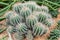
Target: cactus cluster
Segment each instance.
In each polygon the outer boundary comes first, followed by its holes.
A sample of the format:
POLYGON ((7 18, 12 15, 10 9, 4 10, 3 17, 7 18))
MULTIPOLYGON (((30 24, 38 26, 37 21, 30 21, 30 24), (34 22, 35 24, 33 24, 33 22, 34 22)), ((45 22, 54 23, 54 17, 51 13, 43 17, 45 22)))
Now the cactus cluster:
MULTIPOLYGON (((49 14, 49 10, 47 6, 43 6, 44 5, 40 6, 35 3, 35 2, 29 1, 30 2, 20 3, 19 2, 13 5, 13 7, 12 7, 12 11, 7 12, 6 19, 8 20, 6 22, 7 22, 7 24, 9 27, 8 27, 8 30, 11 30, 7 32, 11 32, 12 35, 12 32, 11 31, 14 29, 16 31, 17 34, 15 36, 17 36, 18 35, 21 38, 22 37, 23 38, 23 34, 25 37, 27 37, 27 35, 29 35, 29 33, 30 33, 30 35, 32 37, 31 40, 34 40, 32 39, 34 36, 36 37, 36 36, 39 36, 39 35, 41 36, 44 34, 48 31, 48 27, 50 27, 54 22, 52 22, 52 18, 51 15, 49 14), (48 26, 46 27, 46 26, 48 26), (29 31, 27 32, 27 31, 29 31), (28 32, 30 32, 28 33, 28 32), (9 25, 8 25, 9 24, 9 25), (15 28, 15 29, 14 28, 15 28), (18 32, 17 31, 18 31, 18 32), (20 36, 19 35, 20 35, 20 36)), ((29 39, 30 37, 26 38, 29 39)), ((18 39, 18 40, 21 40, 21 39, 18 39)), ((14 32, 14 31, 13 31, 14 32)))

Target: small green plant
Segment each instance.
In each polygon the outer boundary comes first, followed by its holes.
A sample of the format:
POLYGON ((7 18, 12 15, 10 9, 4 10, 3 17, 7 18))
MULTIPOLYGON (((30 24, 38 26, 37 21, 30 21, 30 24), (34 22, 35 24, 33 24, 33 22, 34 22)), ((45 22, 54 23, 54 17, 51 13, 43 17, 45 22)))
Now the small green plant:
POLYGON ((51 31, 50 35, 49 40, 58 40, 58 39, 60 36, 60 30, 56 29, 52 30, 54 31, 51 31))

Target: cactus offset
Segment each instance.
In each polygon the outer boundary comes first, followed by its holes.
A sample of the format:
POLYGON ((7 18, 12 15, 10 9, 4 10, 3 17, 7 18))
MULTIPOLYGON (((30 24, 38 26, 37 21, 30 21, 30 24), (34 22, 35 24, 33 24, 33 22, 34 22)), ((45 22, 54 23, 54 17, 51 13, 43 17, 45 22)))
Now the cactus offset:
POLYGON ((23 7, 20 13, 20 14, 24 19, 22 20, 26 20, 26 16, 27 17, 32 13, 30 9, 27 7, 23 7))
POLYGON ((27 26, 23 23, 21 23, 16 26, 17 30, 21 33, 19 34, 23 34, 27 33, 27 29, 28 31, 27 26))
POLYGON ((30 29, 31 28, 32 28, 34 24, 38 22, 37 18, 33 15, 31 15, 27 17, 26 19, 26 23, 30 29))
POLYGON ((47 19, 42 23, 48 26, 49 27, 54 24, 54 20, 52 19, 47 19), (52 22, 52 20, 53 20, 53 21, 52 22))
POLYGON ((16 25, 21 22, 22 22, 22 17, 16 14, 15 14, 11 16, 9 20, 11 21, 9 22, 13 25, 16 25))
POLYGON ((13 5, 13 11, 14 11, 18 14, 20 14, 21 9, 23 8, 23 4, 19 3, 17 3, 13 5))
POLYGON ((45 28, 45 26, 41 23, 36 23, 33 27, 33 35, 35 36, 39 36, 40 34, 40 36, 45 33, 47 32, 47 28, 45 28))

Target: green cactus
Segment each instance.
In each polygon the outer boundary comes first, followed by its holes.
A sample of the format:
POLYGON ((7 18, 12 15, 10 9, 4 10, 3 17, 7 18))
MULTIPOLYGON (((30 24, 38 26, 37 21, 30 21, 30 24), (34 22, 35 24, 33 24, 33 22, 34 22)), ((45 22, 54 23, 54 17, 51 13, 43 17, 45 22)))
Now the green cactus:
POLYGON ((27 7, 23 7, 20 13, 20 14, 24 19, 22 20, 26 20, 26 16, 27 17, 32 13, 30 9, 27 7))
POLYGON ((49 10, 47 6, 42 6, 44 5, 40 6, 35 3, 36 2, 28 1, 30 2, 18 3, 14 4, 12 7, 12 11, 10 11, 6 14, 7 16, 6 17, 7 21, 6 19, 7 23, 7 26, 11 26, 12 27, 8 27, 8 32, 10 32, 12 34, 14 31, 14 35, 16 39, 17 40, 23 40, 24 38, 24 37, 28 39, 26 40, 33 40, 34 36, 41 36, 46 33, 48 32, 46 31, 50 29, 47 28, 50 27, 53 23, 54 25, 54 21, 49 13, 49 10), (44 27, 47 26, 49 27, 44 27), (53 20, 53 21, 52 22, 52 20, 53 20))
POLYGON ((49 27, 54 24, 54 19, 52 22, 52 19, 46 19, 47 20, 43 21, 43 24, 47 25, 49 27))
POLYGON ((21 24, 18 24, 16 28, 17 28, 17 30, 21 33, 19 34, 23 34, 27 33, 27 29, 28 30, 26 25, 23 23, 19 23, 21 24))
POLYGON ((42 11, 40 6, 36 5, 36 7, 34 11, 38 11, 38 12, 42 11))
POLYGON ((38 22, 37 18, 33 15, 31 15, 26 18, 26 23, 29 28, 32 28, 34 24, 38 22))
POLYGON ((9 22, 13 25, 16 25, 21 22, 22 22, 22 17, 16 14, 15 14, 11 16, 9 20, 11 21, 9 22))
POLYGON ((23 8, 23 4, 21 3, 16 3, 15 5, 14 3, 12 10, 16 12, 18 14, 20 14, 21 9, 23 8))
POLYGON ((36 3, 31 1, 28 2, 27 3, 26 1, 25 6, 29 7, 32 11, 33 12, 34 11, 36 7, 36 3))
POLYGON ((22 35, 17 31, 15 34, 14 32, 15 40, 23 40, 24 39, 24 35, 22 35))
POLYGON ((28 30, 27 35, 26 36, 27 40, 33 40, 33 36, 31 30, 28 30))
POLYGON ((46 33, 47 32, 47 28, 45 28, 45 26, 41 23, 36 23, 33 27, 33 35, 35 36, 39 36, 40 34, 40 36, 46 33))
POLYGON ((9 11, 5 14, 7 19, 11 18, 9 17, 11 16, 15 13, 13 11, 9 11))
POLYGON ((49 11, 48 7, 47 6, 43 6, 42 4, 41 9, 42 11, 48 13, 49 11))
POLYGON ((58 40, 58 39, 60 36, 60 30, 56 29, 55 29, 51 31, 50 35, 49 40, 58 40))
POLYGON ((46 6, 42 6, 44 5, 40 6, 36 5, 35 11, 44 12, 48 13, 49 11, 48 7, 46 6))
POLYGON ((57 18, 58 14, 59 14, 57 10, 53 11, 54 10, 50 10, 49 12, 52 16, 53 18, 57 18))
POLYGON ((16 30, 14 26, 10 26, 10 24, 7 29, 7 32, 11 33, 11 34, 15 32, 16 30))
POLYGON ((38 19, 39 22, 42 22, 47 19, 51 19, 52 18, 51 15, 47 14, 44 12, 33 12, 33 16, 34 14, 38 19))

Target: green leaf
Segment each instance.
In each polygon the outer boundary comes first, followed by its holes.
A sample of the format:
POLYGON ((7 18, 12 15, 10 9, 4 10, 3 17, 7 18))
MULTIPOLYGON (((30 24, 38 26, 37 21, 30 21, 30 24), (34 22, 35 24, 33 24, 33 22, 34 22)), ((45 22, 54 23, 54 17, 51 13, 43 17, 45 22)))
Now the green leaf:
POLYGON ((0 17, 0 21, 4 20, 5 18, 0 17))
POLYGON ((10 9, 10 7, 16 2, 12 2, 11 4, 4 8, 0 10, 0 16, 4 15, 6 11, 10 9))
POLYGON ((5 5, 9 5, 9 4, 2 2, 0 2, 0 4, 5 5))
POLYGON ((0 34, 7 29, 8 28, 3 28, 5 29, 0 30, 0 34))

